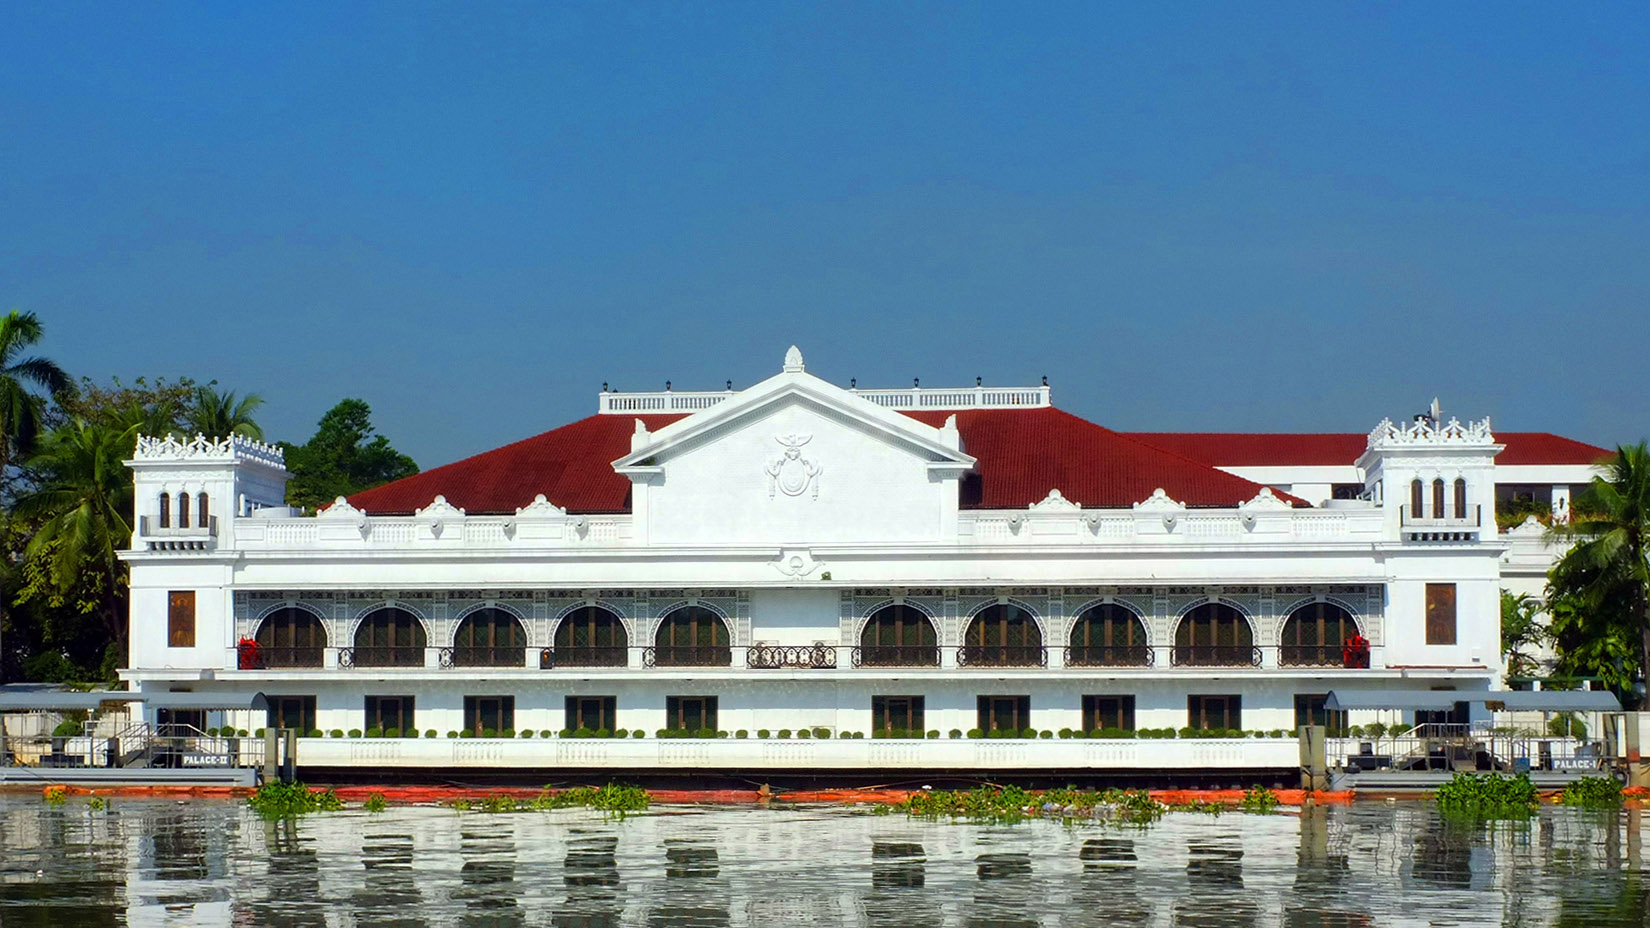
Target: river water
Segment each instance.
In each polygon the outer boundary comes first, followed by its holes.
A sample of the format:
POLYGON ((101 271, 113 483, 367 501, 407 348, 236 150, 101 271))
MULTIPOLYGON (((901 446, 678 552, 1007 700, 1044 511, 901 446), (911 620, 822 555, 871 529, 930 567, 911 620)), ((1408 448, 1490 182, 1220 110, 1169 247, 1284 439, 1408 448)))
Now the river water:
POLYGON ((844 810, 668 807, 615 822, 587 810, 502 814, 400 806, 377 815, 354 809, 279 823, 263 822, 238 802, 121 800, 95 811, 81 798, 53 808, 35 797, 0 797, 0 927, 203 924, 265 926, 735 926, 889 925, 1013 928, 1099 926, 1361 926, 1365 925, 1650 926, 1650 888, 1640 836, 1642 812, 1596 813, 1545 807, 1533 821, 1464 828, 1440 821, 1425 803, 1374 803, 1271 815, 1176 813, 1145 829, 1032 822, 1011 826, 961 825, 844 810))

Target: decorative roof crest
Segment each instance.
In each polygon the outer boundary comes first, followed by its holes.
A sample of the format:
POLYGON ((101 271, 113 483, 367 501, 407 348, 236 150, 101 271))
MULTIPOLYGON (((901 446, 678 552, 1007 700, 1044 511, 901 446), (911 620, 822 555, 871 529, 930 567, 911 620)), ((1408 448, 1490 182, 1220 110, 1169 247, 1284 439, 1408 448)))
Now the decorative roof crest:
POLYGON ((432 518, 437 519, 453 517, 461 517, 465 515, 464 510, 450 504, 443 495, 437 495, 431 503, 415 512, 415 516, 423 518, 432 518))
POLYGON ((199 434, 192 438, 183 438, 171 433, 164 436, 138 435, 134 457, 138 461, 216 459, 227 462, 246 460, 284 467, 284 452, 277 446, 238 435, 232 435, 213 440, 199 434))
POLYGON ((1059 489, 1051 489, 1044 499, 1029 506, 1029 510, 1043 512, 1073 512, 1082 509, 1081 505, 1067 499, 1063 495, 1059 489))
POLYGON ((799 373, 805 370, 802 354, 797 346, 791 345, 784 356, 782 371, 789 373, 799 373))
POLYGON ((318 512, 316 518, 325 519, 360 521, 365 519, 366 513, 350 504, 344 496, 338 496, 333 503, 318 512))
POLYGON ((1134 504, 1133 509, 1140 511, 1182 511, 1186 509, 1185 505, 1172 499, 1163 488, 1157 488, 1146 500, 1134 504))
POLYGON ((1389 419, 1383 419, 1368 436, 1367 448, 1422 445, 1477 445, 1494 443, 1489 416, 1476 422, 1463 423, 1453 417, 1444 425, 1422 418, 1406 425, 1395 424, 1389 419))
POLYGON ((516 508, 516 516, 530 518, 557 518, 566 516, 566 511, 549 502, 544 494, 537 494, 532 502, 528 506, 516 508))
POLYGON ((1239 510, 1287 510, 1292 508, 1289 503, 1276 496, 1271 488, 1263 486, 1256 496, 1238 506, 1239 510))

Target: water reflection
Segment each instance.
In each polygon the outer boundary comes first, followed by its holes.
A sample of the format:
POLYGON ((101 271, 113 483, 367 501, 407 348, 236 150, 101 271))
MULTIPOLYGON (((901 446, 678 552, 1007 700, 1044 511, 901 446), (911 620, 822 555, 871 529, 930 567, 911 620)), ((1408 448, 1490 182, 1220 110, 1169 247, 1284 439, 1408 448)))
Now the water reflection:
POLYGON ((1643 870, 1642 813, 1598 814, 1543 806, 1534 822, 1473 828, 1452 827, 1420 804, 1307 809, 1301 815, 1209 817, 1175 814, 1143 830, 1033 823, 1012 827, 935 823, 827 810, 665 810, 612 823, 578 809, 540 815, 496 815, 404 808, 377 815, 351 812, 266 824, 235 803, 126 802, 107 812, 0 797, 0 926, 198 924, 356 926, 549 925, 561 928, 889 925, 898 928, 1085 928, 1145 926, 1331 928, 1429 923, 1547 928, 1650 928, 1650 881, 1643 870))

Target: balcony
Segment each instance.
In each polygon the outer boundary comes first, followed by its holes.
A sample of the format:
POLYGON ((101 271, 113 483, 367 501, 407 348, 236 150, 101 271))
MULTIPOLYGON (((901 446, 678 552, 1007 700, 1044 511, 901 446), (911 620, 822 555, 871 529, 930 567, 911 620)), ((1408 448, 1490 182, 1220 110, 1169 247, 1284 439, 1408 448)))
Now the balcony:
POLYGON ((1195 645, 1177 645, 1171 651, 1171 662, 1172 666, 1197 667, 1260 667, 1262 662, 1262 650, 1255 646, 1195 645))
POLYGON ((1347 645, 1284 645, 1279 647, 1278 662, 1280 667, 1303 667, 1365 669, 1370 668, 1370 649, 1366 642, 1363 646, 1347 645))
POLYGON ((236 667, 242 670, 258 670, 323 667, 325 649, 319 646, 307 647, 266 647, 247 640, 236 647, 236 667))
POLYGON ((939 647, 875 645, 854 647, 852 655, 852 663, 855 668, 898 668, 939 667, 941 662, 939 647))
POLYGON ((820 644, 801 646, 757 645, 746 650, 746 666, 753 669, 834 669, 837 665, 836 648, 820 644))
POLYGON ((643 666, 671 668, 678 667, 726 667, 732 665, 732 648, 728 646, 654 646, 643 649, 643 666))
POLYGON ((1455 542, 1476 540, 1482 529, 1482 505, 1473 506, 1469 515, 1462 517, 1425 517, 1424 512, 1417 514, 1410 505, 1400 506, 1400 523, 1405 540, 1427 542, 1455 542))
POLYGON ((218 521, 216 516, 208 516, 205 525, 161 526, 159 520, 147 515, 139 516, 137 536, 148 551, 203 551, 214 547, 218 536, 218 521))
POLYGON ((539 651, 539 669, 574 668, 621 668, 629 666, 629 648, 624 646, 587 646, 583 647, 546 648, 539 651))
POLYGON ((520 668, 525 664, 525 649, 520 647, 486 646, 457 646, 439 649, 439 666, 444 668, 453 667, 475 667, 520 668))
POLYGON ((1154 650, 1147 645, 1128 645, 1106 646, 1068 646, 1064 653, 1064 664, 1069 667, 1148 667, 1154 664, 1154 650))
POLYGON ((1047 649, 1042 646, 1017 646, 965 645, 957 649, 957 666, 964 667, 1044 667, 1047 663, 1047 649))

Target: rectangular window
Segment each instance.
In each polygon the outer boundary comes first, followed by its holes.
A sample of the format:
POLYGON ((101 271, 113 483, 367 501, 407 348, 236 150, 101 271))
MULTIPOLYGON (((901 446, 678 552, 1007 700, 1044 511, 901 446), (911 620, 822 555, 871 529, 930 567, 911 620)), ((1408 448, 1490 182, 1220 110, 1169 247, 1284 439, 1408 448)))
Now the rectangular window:
POLYGON ((1331 491, 1331 498, 1337 500, 1354 500, 1359 499, 1365 488, 1363 484, 1353 483, 1345 483, 1341 484, 1332 484, 1331 491))
POLYGON ((1119 729, 1132 732, 1135 728, 1135 697, 1131 695, 1086 695, 1082 697, 1083 731, 1090 732, 1105 729, 1119 729))
POLYGON ((1325 707, 1327 695, 1297 694, 1294 698, 1296 732, 1303 726, 1316 725, 1326 726, 1329 736, 1340 737, 1345 735, 1347 728, 1347 712, 1343 710, 1331 711, 1325 707))
POLYGON ((160 734, 170 736, 188 736, 203 732, 207 726, 205 710, 189 710, 158 708, 156 712, 156 724, 160 734))
POLYGON ((1031 727, 1029 707, 1029 696, 1010 696, 982 695, 977 697, 978 727, 982 732, 1001 731, 1022 732, 1031 727))
POLYGON ((718 696, 667 696, 667 728, 683 731, 717 730, 718 696))
POLYGON ((872 696, 873 730, 882 732, 899 731, 920 733, 924 731, 924 696, 872 696))
POLYGON ((565 727, 570 730, 587 729, 593 732, 605 730, 611 732, 616 728, 616 696, 567 696, 565 702, 565 727))
POLYGON ((465 696, 464 701, 464 726, 478 737, 498 737, 504 730, 514 730, 514 696, 465 696))
POLYGON ((1427 583, 1426 587, 1425 630, 1427 645, 1453 645, 1457 643, 1456 622, 1456 588, 1454 583, 1427 583))
POLYGON ((195 647, 195 617, 196 595, 195 591, 173 591, 168 594, 168 647, 195 647))
POLYGON ((1241 729, 1241 697, 1237 695, 1189 695, 1188 700, 1188 726, 1194 729, 1211 730, 1226 730, 1241 729))
POLYGON ((295 729, 304 734, 317 729, 316 697, 312 695, 290 695, 288 696, 267 696, 267 714, 266 727, 295 729))
POLYGON ((403 731, 413 728, 415 724, 414 713, 414 696, 374 696, 365 696, 365 722, 364 729, 378 729, 386 732, 392 729, 403 731))

